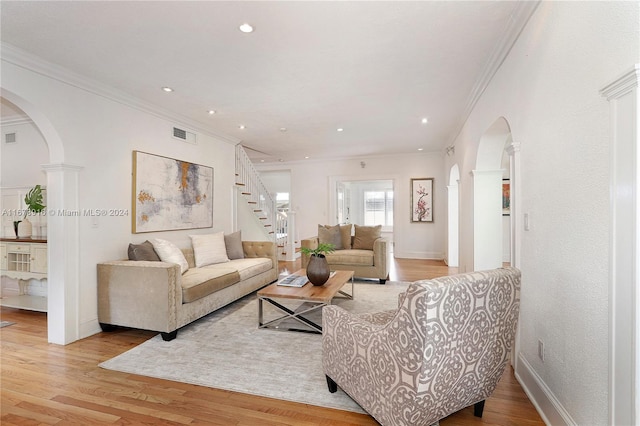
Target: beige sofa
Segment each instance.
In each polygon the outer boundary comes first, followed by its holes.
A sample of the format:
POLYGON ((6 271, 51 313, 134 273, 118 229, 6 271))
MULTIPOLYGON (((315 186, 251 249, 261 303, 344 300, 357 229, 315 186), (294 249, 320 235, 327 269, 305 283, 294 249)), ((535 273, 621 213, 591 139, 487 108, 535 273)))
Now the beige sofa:
POLYGON ((275 243, 265 241, 242 241, 244 258, 196 268, 193 248, 181 249, 190 267, 183 275, 179 264, 156 261, 139 261, 123 260, 104 262, 97 265, 98 279, 98 319, 103 330, 108 331, 115 325, 161 332, 164 341, 176 338, 178 329, 278 279, 278 268, 275 243))
MULTIPOLYGON (((340 230, 341 238, 332 241, 331 236, 326 234, 323 226, 319 225, 319 235, 301 240, 301 246, 313 249, 317 248, 320 242, 329 242, 338 247, 334 252, 326 254, 326 258, 331 270, 353 270, 355 277, 379 279, 381 285, 385 283, 389 275, 390 251, 390 244, 388 240, 379 236, 379 228, 377 233, 367 233, 365 240, 359 238, 358 231, 363 230, 371 231, 373 227, 360 227, 355 224, 356 235, 351 236, 351 225, 336 225, 340 230)), ((301 254, 301 265, 305 269, 309 261, 309 255, 301 254)), ((329 229, 334 228, 325 225, 324 228, 329 229)))

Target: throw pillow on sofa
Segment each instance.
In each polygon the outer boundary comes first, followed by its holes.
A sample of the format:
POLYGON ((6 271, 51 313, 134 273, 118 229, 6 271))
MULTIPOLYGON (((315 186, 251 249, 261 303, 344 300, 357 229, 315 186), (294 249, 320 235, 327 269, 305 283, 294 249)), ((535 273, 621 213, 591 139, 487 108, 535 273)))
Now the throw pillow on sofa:
POLYGON ((374 241, 381 237, 381 225, 375 226, 363 226, 355 225, 355 233, 353 245, 353 249, 373 250, 374 241))
POLYGON ((180 265, 181 269, 181 273, 184 274, 189 268, 188 263, 184 255, 180 249, 174 244, 169 241, 162 239, 152 239, 151 242, 155 251, 163 262, 174 263, 180 265))
POLYGON ((240 230, 233 233, 224 236, 224 241, 226 248, 227 256, 229 260, 240 259, 244 259, 244 251, 242 243, 241 234, 240 230))
POLYGON ((332 226, 324 225, 326 226, 318 225, 318 240, 319 244, 332 244, 336 250, 343 249, 342 240, 339 225, 332 226))
POLYGON ((143 243, 139 244, 134 244, 130 243, 128 247, 128 259, 135 261, 160 261, 160 257, 158 255, 155 251, 151 242, 147 240, 143 243))
POLYGON ((208 265, 227 262, 229 261, 223 232, 217 232, 219 233, 200 235, 191 235, 192 244, 193 248, 196 268, 208 265))
POLYGON ((352 230, 352 226, 351 224, 347 224, 345 225, 340 225, 340 229, 342 241, 342 248, 345 249, 351 249, 352 247, 352 240, 351 236, 352 230))

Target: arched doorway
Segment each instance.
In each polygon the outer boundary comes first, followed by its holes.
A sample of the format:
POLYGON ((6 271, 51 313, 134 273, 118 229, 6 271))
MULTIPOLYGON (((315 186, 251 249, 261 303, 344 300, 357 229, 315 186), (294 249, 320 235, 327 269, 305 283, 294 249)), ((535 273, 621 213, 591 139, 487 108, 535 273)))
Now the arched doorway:
POLYGON ((519 171, 517 154, 519 150, 512 137, 510 126, 504 117, 500 117, 487 129, 480 139, 475 168, 472 173, 474 186, 473 190, 474 262, 474 270, 483 270, 501 267, 503 262, 503 219, 502 186, 505 175, 509 177, 510 193, 510 209, 508 223, 506 229, 510 231, 510 263, 517 266, 519 262, 517 256, 519 239, 517 234, 518 230, 515 225, 518 212, 519 171), (503 163, 503 157, 506 151, 508 155, 508 161, 503 163), (509 169, 506 175, 503 164, 508 164, 509 169))
MULTIPOLYGON (((80 339, 79 301, 79 219, 77 215, 54 214, 48 216, 48 311, 47 318, 49 343, 66 344, 80 339)), ((74 211, 78 209, 78 174, 81 168, 73 165, 65 164, 64 148, 61 139, 52 124, 41 110, 27 100, 5 88, 1 89, 0 96, 17 106, 30 118, 41 133, 48 147, 50 164, 42 165, 47 174, 47 210, 55 212, 74 211)))
POLYGON ((447 257, 447 263, 449 267, 459 267, 459 189, 460 173, 458 164, 454 164, 450 170, 448 187, 448 234, 447 257))

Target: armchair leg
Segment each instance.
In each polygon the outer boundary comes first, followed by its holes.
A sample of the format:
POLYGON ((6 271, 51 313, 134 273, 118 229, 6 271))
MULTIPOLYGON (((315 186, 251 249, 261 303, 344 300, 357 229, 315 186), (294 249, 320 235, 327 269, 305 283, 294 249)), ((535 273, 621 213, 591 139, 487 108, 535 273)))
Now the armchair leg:
POLYGON ((386 283, 386 279, 379 279, 380 284, 384 284, 386 283))
POLYGON ((332 379, 328 376, 326 376, 327 383, 328 387, 330 393, 335 393, 337 390, 337 383, 332 379))
POLYGON ((482 417, 485 401, 485 400, 479 402, 474 405, 474 416, 477 417, 482 417))
POLYGON ((161 332, 161 336, 164 341, 170 341, 176 338, 178 330, 174 330, 174 331, 168 333, 166 332, 161 332))

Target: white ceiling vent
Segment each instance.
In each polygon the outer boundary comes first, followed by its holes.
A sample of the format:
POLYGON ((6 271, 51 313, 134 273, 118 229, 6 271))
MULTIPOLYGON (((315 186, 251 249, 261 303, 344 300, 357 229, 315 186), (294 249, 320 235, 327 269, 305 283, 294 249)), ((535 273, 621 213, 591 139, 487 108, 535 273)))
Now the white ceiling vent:
POLYGON ((173 137, 182 141, 194 144, 196 144, 196 134, 192 132, 180 128, 174 127, 173 128, 173 137))
POLYGON ((5 143, 9 144, 10 143, 15 143, 17 142, 16 133, 14 132, 12 133, 6 133, 5 136, 5 143))

